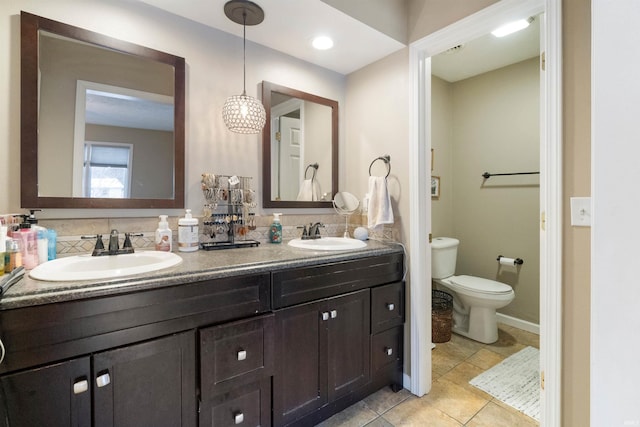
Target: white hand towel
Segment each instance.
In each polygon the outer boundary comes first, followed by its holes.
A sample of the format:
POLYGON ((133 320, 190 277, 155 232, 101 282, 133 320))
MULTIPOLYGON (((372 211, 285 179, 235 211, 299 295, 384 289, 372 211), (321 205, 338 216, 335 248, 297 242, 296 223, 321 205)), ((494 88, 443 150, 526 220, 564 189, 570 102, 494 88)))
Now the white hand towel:
POLYGON ((390 197, 388 191, 386 177, 378 176, 370 176, 368 184, 369 199, 368 204, 368 227, 374 229, 381 227, 384 224, 394 224, 394 219, 390 197))
POLYGON ((318 182, 314 179, 305 179, 301 184, 299 192, 297 198, 298 201, 315 201, 320 200, 320 187, 318 182))

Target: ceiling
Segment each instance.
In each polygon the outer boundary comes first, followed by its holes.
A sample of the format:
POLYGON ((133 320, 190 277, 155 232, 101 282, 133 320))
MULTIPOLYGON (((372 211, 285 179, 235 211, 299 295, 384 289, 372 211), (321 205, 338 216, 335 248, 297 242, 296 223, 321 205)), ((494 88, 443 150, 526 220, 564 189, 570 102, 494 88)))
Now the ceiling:
MULTIPOLYGON (((357 70, 406 46, 402 43, 319 0, 255 0, 263 8, 265 15, 264 21, 259 25, 247 27, 246 36, 248 40, 345 75, 357 70), (334 48, 322 52, 311 48, 311 40, 317 35, 330 35, 334 41, 334 48)), ((225 16, 223 8, 227 0, 139 0, 139 1, 191 20, 228 33, 242 37, 242 26, 231 21, 225 16)))
MULTIPOLYGON (((257 26, 248 26, 246 33, 248 40, 345 75, 364 67, 406 46, 397 40, 320 0, 256 0, 265 13, 265 20, 257 26), (318 35, 330 35, 335 43, 331 50, 319 51, 311 48, 311 40, 318 35)), ((453 82, 538 56, 540 22, 537 18, 527 29, 500 39, 489 35, 465 44, 450 52, 437 55, 432 62, 432 73, 445 80, 453 82)), ((226 0, 137 0, 159 9, 228 33, 242 37, 242 26, 233 22, 226 17, 223 10, 226 0)))
POLYGON ((432 58, 432 74, 452 83, 461 80, 480 74, 497 69, 538 56, 540 52, 540 19, 536 18, 527 28, 504 37, 499 38, 489 34, 464 44, 452 48, 432 58))

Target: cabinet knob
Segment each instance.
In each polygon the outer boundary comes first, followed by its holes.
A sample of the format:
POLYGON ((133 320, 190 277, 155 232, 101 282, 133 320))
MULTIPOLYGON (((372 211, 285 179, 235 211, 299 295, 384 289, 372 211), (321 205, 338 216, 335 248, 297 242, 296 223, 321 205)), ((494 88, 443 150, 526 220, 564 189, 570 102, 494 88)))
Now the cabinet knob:
POLYGON ((105 373, 96 377, 96 386, 100 388, 110 384, 110 376, 108 372, 105 373))
POLYGON ((235 425, 239 425, 239 424, 243 423, 244 419, 244 414, 241 412, 234 414, 234 421, 235 425))
POLYGON ((85 379, 77 381, 73 384, 73 393, 76 394, 80 394, 86 392, 88 389, 88 381, 85 379))
POLYGON ((246 359, 247 357, 247 351, 245 350, 239 350, 237 354, 237 359, 238 361, 242 361, 246 359))
POLYGON ((331 310, 330 315, 332 319, 336 318, 338 314, 337 315, 337 310, 331 310))
POLYGON ((393 349, 389 347, 386 347, 385 349, 385 353, 389 356, 393 355, 393 349))
POLYGON ((322 315, 322 320, 325 321, 329 319, 329 313, 327 312, 323 312, 322 315))
POLYGON ((389 311, 393 311, 395 308, 395 304, 391 303, 387 303, 387 305, 386 306, 389 311))

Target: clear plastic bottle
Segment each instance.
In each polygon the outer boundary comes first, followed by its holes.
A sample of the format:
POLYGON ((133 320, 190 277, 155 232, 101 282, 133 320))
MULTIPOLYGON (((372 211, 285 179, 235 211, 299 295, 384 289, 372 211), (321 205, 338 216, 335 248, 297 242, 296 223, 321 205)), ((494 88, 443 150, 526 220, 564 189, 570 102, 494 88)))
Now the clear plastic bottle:
POLYGON ((57 251, 57 235, 56 231, 52 229, 48 229, 47 232, 48 260, 52 260, 56 259, 57 251))
POLYGON ((172 230, 168 226, 167 215, 159 215, 160 221, 158 225, 158 228, 155 233, 155 249, 158 251, 172 252, 172 230))
POLYGON ((8 238, 6 241, 5 266, 5 273, 9 273, 14 270, 14 269, 23 265, 22 259, 22 255, 20 247, 20 241, 13 238, 8 238))
POLYGON ((178 250, 184 252, 190 252, 197 251, 199 247, 198 220, 192 217, 191 211, 190 209, 186 209, 185 217, 178 220, 178 244, 179 242, 178 250))
POLYGON ((269 241, 272 243, 282 243, 282 225, 280 221, 280 217, 283 213, 273 213, 273 222, 270 227, 269 232, 269 241))
POLYGON ((38 265, 48 261, 48 242, 47 229, 43 227, 39 226, 31 226, 35 229, 37 241, 38 265))
POLYGON ((31 229, 31 224, 27 223, 21 223, 19 230, 13 232, 12 237, 20 242, 20 246, 22 265, 27 269, 34 269, 38 264, 37 237, 35 230, 31 229))

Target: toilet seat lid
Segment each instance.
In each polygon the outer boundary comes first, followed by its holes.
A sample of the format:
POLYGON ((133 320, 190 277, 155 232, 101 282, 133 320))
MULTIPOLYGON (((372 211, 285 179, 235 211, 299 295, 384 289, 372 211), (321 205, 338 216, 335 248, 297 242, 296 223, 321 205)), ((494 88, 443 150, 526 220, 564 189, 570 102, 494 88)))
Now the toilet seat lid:
POLYGON ((463 275, 451 277, 450 279, 452 283, 460 287, 471 291, 488 294, 507 294, 512 292, 512 288, 506 284, 492 280, 472 276, 463 275))

